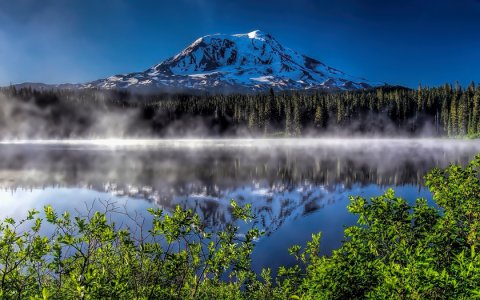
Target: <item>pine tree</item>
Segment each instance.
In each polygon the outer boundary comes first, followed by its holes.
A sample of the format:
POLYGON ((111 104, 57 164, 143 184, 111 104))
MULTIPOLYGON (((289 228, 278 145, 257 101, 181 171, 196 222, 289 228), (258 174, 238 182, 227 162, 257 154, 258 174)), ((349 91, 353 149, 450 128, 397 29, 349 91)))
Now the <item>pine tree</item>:
POLYGON ((272 109, 275 102, 275 97, 273 89, 271 88, 269 92, 269 94, 265 102, 264 113, 264 134, 267 135, 272 129, 272 114, 273 116, 272 109))
POLYGON ((298 100, 294 102, 293 109, 293 134, 296 136, 300 136, 302 131, 301 120, 300 110, 298 98, 296 99, 298 100))
POLYGON ((341 124, 345 118, 345 107, 343 102, 340 98, 338 99, 337 100, 337 124, 341 124))
POLYGON ((256 130, 257 128, 257 113, 253 110, 252 110, 249 115, 248 122, 248 129, 252 130, 256 130))
POLYGON ((319 105, 317 105, 316 108, 314 122, 315 127, 322 127, 323 116, 322 113, 322 107, 319 105))
POLYGON ((450 136, 454 136, 458 134, 458 126, 457 107, 457 99, 456 94, 454 94, 451 101, 450 110, 449 126, 448 135, 450 136))
POLYGON ((292 134, 293 130, 292 110, 291 104, 291 100, 287 100, 286 102, 285 100, 285 109, 284 107, 285 115, 285 134, 286 136, 290 136, 292 134))
POLYGON ((467 133, 468 113, 468 104, 467 100, 466 95, 467 94, 463 93, 459 100, 457 112, 457 116, 458 126, 457 125, 459 135, 464 135, 467 133))
POLYGON ((469 99, 470 97, 471 99, 474 95, 475 91, 475 85, 474 81, 471 81, 467 89, 469 99))
POLYGON ((473 133, 480 133, 480 86, 478 86, 475 93, 473 97, 473 104, 472 117, 472 121, 473 133))

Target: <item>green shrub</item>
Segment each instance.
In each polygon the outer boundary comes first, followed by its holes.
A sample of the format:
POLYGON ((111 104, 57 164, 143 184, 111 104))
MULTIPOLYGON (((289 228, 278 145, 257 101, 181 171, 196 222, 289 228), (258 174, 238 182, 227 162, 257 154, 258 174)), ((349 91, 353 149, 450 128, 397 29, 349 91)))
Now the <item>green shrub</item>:
MULTIPOLYGON (((253 249, 253 241, 261 235, 258 229, 250 229, 241 240, 238 236, 238 228, 228 224, 223 231, 215 235, 204 228, 198 216, 189 211, 183 211, 179 207, 171 214, 165 214, 161 209, 149 210, 153 217, 153 225, 146 235, 132 234, 129 230, 116 228, 114 223, 108 222, 106 213, 95 212, 87 217, 71 217, 68 213, 58 216, 51 207, 46 206, 44 220, 37 217, 38 212, 32 210, 26 219, 16 222, 11 219, 4 220, 0 225, 0 298, 90 299, 178 299, 199 298, 212 299, 220 296, 226 299, 236 299, 254 282, 255 276, 250 267, 250 255, 253 249), (45 221, 54 229, 47 236, 42 236, 40 229, 45 221)), ((241 208, 232 202, 233 215, 246 221, 252 220, 249 207, 241 208)))
POLYGON ((358 225, 345 229, 345 240, 340 248, 334 251, 330 257, 318 257, 318 241, 314 239, 316 251, 313 256, 311 250, 304 251, 312 257, 307 260, 305 274, 298 274, 304 279, 295 295, 308 299, 465 299, 480 298, 480 183, 479 178, 480 156, 477 156, 465 169, 460 166, 452 165, 444 170, 434 169, 425 177, 427 186, 433 194, 433 198, 439 208, 429 206, 425 199, 418 199, 414 205, 410 205, 403 199, 395 197, 394 190, 389 190, 383 195, 368 201, 360 197, 353 197, 348 209, 359 216, 358 225))

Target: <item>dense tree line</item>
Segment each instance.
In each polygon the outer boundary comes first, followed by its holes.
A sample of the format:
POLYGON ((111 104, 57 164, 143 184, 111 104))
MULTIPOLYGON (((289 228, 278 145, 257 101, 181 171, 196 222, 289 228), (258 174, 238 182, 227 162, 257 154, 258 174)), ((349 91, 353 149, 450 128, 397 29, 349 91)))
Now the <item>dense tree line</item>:
MULTIPOLYGON (((2 94, 17 101, 33 103, 41 109, 49 111, 53 118, 61 119, 63 115, 69 115, 69 119, 86 126, 95 121, 92 113, 82 114, 82 111, 119 112, 130 110, 137 112, 131 116, 136 125, 147 124, 149 134, 163 136, 169 133, 186 134, 201 123, 206 131, 205 135, 226 135, 285 136, 316 135, 342 132, 347 134, 352 133, 366 134, 455 136, 476 135, 480 133, 480 87, 472 83, 464 89, 458 84, 453 85, 447 84, 436 88, 420 87, 416 90, 397 87, 388 87, 371 90, 334 92, 311 91, 293 92, 270 92, 255 94, 231 94, 227 95, 191 94, 132 94, 126 91, 74 90, 36 90, 29 88, 8 87, 1 90, 2 94)), ((126 133, 137 134, 134 128, 126 133)), ((73 134, 83 134, 80 129, 73 134)))

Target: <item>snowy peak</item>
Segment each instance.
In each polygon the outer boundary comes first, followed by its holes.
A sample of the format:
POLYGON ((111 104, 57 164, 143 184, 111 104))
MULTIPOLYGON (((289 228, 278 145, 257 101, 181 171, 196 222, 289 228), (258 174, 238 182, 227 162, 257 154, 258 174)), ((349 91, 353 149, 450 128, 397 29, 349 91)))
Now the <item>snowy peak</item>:
POLYGON ((198 39, 180 53, 173 57, 155 66, 147 71, 152 73, 159 72, 170 72, 177 75, 185 75, 215 70, 222 67, 233 66, 238 68, 250 66, 271 64, 275 59, 274 55, 279 53, 279 51, 283 51, 283 47, 269 35, 257 30, 246 34, 226 35, 222 34, 208 35, 198 39))
POLYGON ((166 88, 208 90, 240 90, 249 91, 274 89, 279 90, 314 89, 349 90, 368 88, 385 85, 381 82, 372 82, 365 79, 348 75, 317 60, 301 54, 283 46, 269 34, 258 30, 249 33, 228 35, 224 34, 216 34, 203 36, 195 41, 178 54, 150 68, 144 72, 112 76, 106 79, 100 80, 87 84, 87 87, 110 88, 166 88))
MULTIPOLYGON (((270 38, 272 37, 268 34, 265 34, 265 33, 259 30, 255 30, 246 34, 249 38, 252 39, 256 39, 265 40, 266 37, 270 38)), ((237 34, 233 36, 238 36, 240 37, 244 35, 246 35, 245 34, 237 34)))

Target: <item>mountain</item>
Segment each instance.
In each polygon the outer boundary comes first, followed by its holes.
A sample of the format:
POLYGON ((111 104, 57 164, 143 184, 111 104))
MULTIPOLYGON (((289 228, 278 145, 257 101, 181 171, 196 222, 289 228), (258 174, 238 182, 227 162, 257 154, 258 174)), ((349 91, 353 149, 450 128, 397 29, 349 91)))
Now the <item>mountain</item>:
POLYGON ((195 90, 218 91, 261 91, 270 89, 279 90, 320 89, 325 90, 349 90, 366 89, 379 86, 386 86, 384 82, 375 82, 362 78, 352 76, 328 66, 313 58, 298 53, 282 45, 273 37, 269 34, 257 30, 246 34, 236 34, 230 35, 220 34, 208 35, 198 39, 178 54, 142 72, 116 75, 76 86, 83 88, 150 90, 195 90))
POLYGON ((108 89, 126 88, 133 89, 154 89, 158 88, 169 89, 221 90, 266 90, 272 88, 276 90, 306 89, 351 90, 368 88, 385 85, 385 83, 372 81, 348 75, 317 60, 301 54, 283 46, 269 34, 257 30, 249 33, 229 35, 221 34, 208 35, 198 39, 178 54, 142 72, 118 75, 88 83, 84 86, 108 89))

